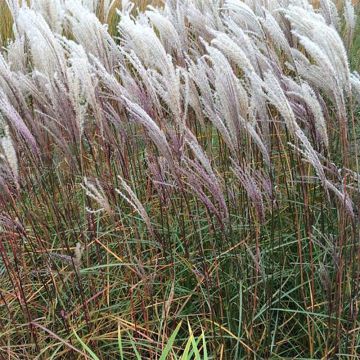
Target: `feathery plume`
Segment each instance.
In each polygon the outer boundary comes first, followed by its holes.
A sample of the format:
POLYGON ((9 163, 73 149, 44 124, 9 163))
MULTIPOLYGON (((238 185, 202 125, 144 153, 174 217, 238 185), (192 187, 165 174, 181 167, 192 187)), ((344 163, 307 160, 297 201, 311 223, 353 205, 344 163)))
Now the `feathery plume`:
POLYGON ((32 0, 32 9, 37 12, 41 14, 47 22, 52 31, 56 33, 61 34, 63 30, 63 21, 65 13, 63 5, 63 1, 59 0, 54 0, 50 1, 46 0, 32 0))
POLYGON ((288 100, 284 92, 275 76, 272 73, 268 72, 265 75, 263 86, 265 90, 265 95, 269 102, 274 105, 279 112, 285 120, 286 125, 290 132, 294 134, 296 129, 296 121, 294 113, 288 100))
POLYGON ((87 211, 91 213, 97 213, 95 212, 105 211, 109 214, 112 214, 112 210, 105 193, 98 179, 95 180, 95 183, 91 182, 87 177, 84 177, 84 184, 81 184, 81 186, 85 191, 86 195, 95 201, 100 207, 98 210, 92 210, 87 208, 87 211))
POLYGON ((153 7, 149 7, 150 10, 145 12, 146 15, 150 20, 153 26, 158 30, 160 39, 167 53, 171 53, 173 51, 180 55, 181 53, 182 46, 180 37, 175 27, 170 20, 160 10, 153 7))
POLYGON ((327 25, 332 25, 334 28, 339 29, 339 17, 337 8, 335 3, 331 0, 320 0, 320 10, 322 15, 326 21, 327 25))
POLYGON ((288 57, 291 58, 291 51, 289 43, 284 34, 279 24, 273 16, 268 10, 264 9, 264 13, 265 17, 259 20, 261 23, 266 34, 273 41, 274 45, 278 47, 285 52, 288 57))
POLYGON ((160 153, 168 160, 169 164, 173 164, 173 160, 170 148, 167 140, 165 134, 154 121, 139 105, 132 102, 130 100, 123 96, 122 99, 124 102, 127 109, 134 120, 135 121, 140 124, 146 129, 149 136, 154 143, 157 147, 160 153))
POLYGON ((21 134, 24 139, 35 154, 38 154, 39 151, 37 143, 34 137, 29 129, 23 120, 15 109, 11 104, 5 94, 0 90, 0 111, 4 117, 13 128, 20 134, 21 134))
POLYGON ((121 183, 122 188, 124 189, 126 193, 125 194, 123 190, 115 189, 115 190, 121 197, 125 199, 128 204, 132 206, 134 210, 138 213, 145 223, 151 235, 154 236, 154 230, 151 223, 150 219, 144 207, 134 192, 121 176, 118 176, 119 179, 121 183))
MULTIPOLYGON (((5 124, 3 124, 4 128, 4 136, 0 137, 0 144, 2 148, 3 152, 3 155, 0 155, 0 159, 1 158, 6 161, 11 170, 11 173, 13 177, 15 183, 19 188, 19 178, 18 161, 15 148, 11 137, 10 134, 8 126, 5 124)), ((0 125, 2 125, 1 123, 0 121, 0 125)))
POLYGON ((251 174, 250 170, 246 165, 241 166, 237 164, 233 159, 232 161, 232 167, 231 169, 238 179, 245 190, 248 197, 254 205, 256 210, 257 216, 259 221, 263 223, 265 216, 265 209, 263 199, 262 192, 254 178, 251 174))
MULTIPOLYGON (((199 164, 206 172, 198 171, 198 174, 207 185, 215 199, 217 200, 223 212, 225 218, 228 218, 228 211, 220 182, 218 178, 215 174, 212 168, 210 161, 204 152, 193 133, 188 129, 186 129, 186 137, 185 137, 187 145, 189 146, 196 158, 199 164)), ((195 169, 199 170, 201 168, 191 161, 189 163, 195 164, 195 169)))
POLYGON ((350 48, 352 41, 354 37, 354 33, 356 24, 357 17, 355 13, 354 7, 352 4, 351 0, 345 0, 344 7, 344 14, 346 30, 346 36, 347 44, 348 48, 350 48))
POLYGON ((249 30, 253 32, 261 38, 264 36, 262 30, 261 25, 257 17, 249 6, 243 2, 239 0, 226 0, 224 4, 224 9, 225 9, 231 12, 235 22, 240 25, 244 28, 249 30))

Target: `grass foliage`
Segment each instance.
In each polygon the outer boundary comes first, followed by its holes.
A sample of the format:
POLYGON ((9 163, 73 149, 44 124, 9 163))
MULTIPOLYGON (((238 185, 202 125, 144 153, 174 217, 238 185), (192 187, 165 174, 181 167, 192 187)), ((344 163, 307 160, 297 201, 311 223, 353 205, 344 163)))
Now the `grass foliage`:
POLYGON ((324 0, 315 5, 303 0, 168 0, 160 7, 115 0, 30 0, 20 5, 17 0, 0 1, 0 157, 0 359, 192 359, 356 359, 360 351, 359 137, 360 91, 359 59, 360 40, 356 9, 347 1, 324 0))

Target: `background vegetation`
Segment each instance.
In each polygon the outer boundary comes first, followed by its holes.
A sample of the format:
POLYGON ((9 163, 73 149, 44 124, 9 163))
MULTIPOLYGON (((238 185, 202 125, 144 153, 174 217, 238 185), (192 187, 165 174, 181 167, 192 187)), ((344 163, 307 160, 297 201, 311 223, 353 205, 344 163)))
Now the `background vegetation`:
POLYGON ((0 359, 357 359, 360 349, 359 152, 358 148, 360 84, 359 67, 360 36, 356 13, 350 2, 321 1, 313 6, 306 1, 218 0, 168 0, 158 8, 124 1, 32 0, 20 7, 17 1, 0 2, 0 36, 2 47, 0 62, 0 359))

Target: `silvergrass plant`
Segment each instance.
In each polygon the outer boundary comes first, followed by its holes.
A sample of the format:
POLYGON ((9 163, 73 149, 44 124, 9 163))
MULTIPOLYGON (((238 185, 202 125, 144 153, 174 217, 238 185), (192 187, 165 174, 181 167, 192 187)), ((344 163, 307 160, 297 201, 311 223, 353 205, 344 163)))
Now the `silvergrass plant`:
POLYGON ((341 6, 330 0, 322 0, 316 6, 305 0, 266 1, 262 0, 167 0, 161 6, 105 0, 33 0, 20 2, 13 0, 0 7, 2 49, 0 56, 0 321, 0 359, 112 359, 180 359, 357 358, 360 346, 359 299, 360 289, 358 116, 360 108, 360 79, 351 54, 356 53, 359 27, 356 7, 346 0, 341 6))

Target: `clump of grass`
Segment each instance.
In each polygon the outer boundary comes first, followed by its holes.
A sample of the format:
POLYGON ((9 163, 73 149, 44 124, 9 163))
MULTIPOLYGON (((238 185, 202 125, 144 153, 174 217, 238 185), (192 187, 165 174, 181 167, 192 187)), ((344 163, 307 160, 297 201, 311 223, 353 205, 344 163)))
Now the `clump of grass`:
POLYGON ((165 1, 162 6, 138 6, 126 1, 58 1, 34 0, 25 5, 11 0, 0 12, 15 31, 1 31, 4 46, 0 58, 0 328, 0 358, 71 359, 156 359, 355 358, 359 351, 359 199, 358 122, 360 86, 357 64, 348 55, 357 52, 357 10, 347 1, 344 8, 329 0, 315 6, 303 1, 165 1))

